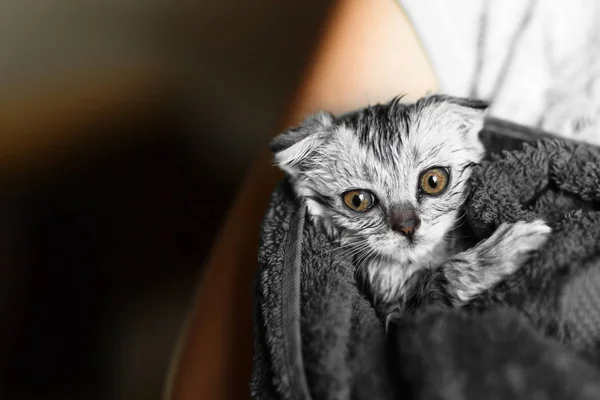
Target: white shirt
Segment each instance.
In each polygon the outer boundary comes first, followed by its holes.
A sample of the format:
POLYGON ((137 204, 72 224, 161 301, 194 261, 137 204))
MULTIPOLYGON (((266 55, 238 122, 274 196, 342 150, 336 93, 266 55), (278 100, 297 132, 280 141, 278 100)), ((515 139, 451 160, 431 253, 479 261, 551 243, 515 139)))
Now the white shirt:
POLYGON ((575 0, 567 2, 556 0, 399 0, 414 26, 439 80, 441 91, 450 95, 480 98, 491 102, 490 113, 494 116, 530 126, 536 126, 569 137, 600 144, 600 2, 593 0, 575 0))

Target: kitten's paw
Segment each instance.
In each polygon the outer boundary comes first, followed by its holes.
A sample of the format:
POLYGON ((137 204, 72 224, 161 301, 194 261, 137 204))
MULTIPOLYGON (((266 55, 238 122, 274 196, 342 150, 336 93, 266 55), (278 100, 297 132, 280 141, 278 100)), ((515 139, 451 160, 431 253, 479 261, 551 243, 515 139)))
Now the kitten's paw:
POLYGON ((463 305, 482 292, 491 288, 516 271, 530 258, 533 252, 539 249, 547 240, 552 230, 541 219, 531 222, 502 223, 498 228, 489 238, 470 249, 453 257, 444 265, 445 273, 449 283, 449 293, 455 293, 457 301, 453 301, 455 306, 463 305))
POLYGON ((514 223, 503 223, 486 242, 490 249, 504 259, 505 272, 513 271, 519 268, 531 255, 531 253, 540 249, 547 240, 551 232, 551 228, 542 220, 536 220, 532 222, 521 221, 514 223))
POLYGON ((532 222, 519 221, 511 224, 506 223, 501 225, 499 229, 501 232, 503 245, 512 247, 513 249, 510 253, 519 253, 525 254, 539 249, 547 240, 551 232, 551 228, 542 220, 536 220, 532 222))

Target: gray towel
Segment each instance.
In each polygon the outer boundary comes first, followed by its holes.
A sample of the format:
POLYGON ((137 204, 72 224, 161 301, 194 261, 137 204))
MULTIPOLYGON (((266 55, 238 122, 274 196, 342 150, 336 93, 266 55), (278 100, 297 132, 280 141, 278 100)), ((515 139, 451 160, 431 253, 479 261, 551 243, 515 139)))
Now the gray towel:
POLYGON ((500 223, 541 218, 548 222, 553 229, 551 237, 539 254, 516 274, 501 285, 483 296, 478 305, 494 302, 508 303, 522 311, 537 328, 594 357, 600 333, 600 297, 597 293, 600 289, 600 271, 597 260, 600 250, 600 159, 600 151, 592 146, 557 140, 543 140, 533 145, 525 145, 521 151, 509 152, 496 157, 477 168, 473 176, 473 194, 468 206, 467 217, 471 226, 479 236, 488 236, 500 223))
MULTIPOLYGON (((334 244, 306 219, 304 208, 299 206, 287 183, 283 183, 274 193, 264 220, 259 257, 260 271, 256 282, 255 354, 251 393, 255 399, 558 399, 600 399, 600 375, 594 362, 596 345, 600 336, 600 285, 600 275, 595 258, 600 252, 600 213, 594 211, 600 199, 600 153, 587 147, 562 141, 544 140, 539 143, 495 157, 478 168, 474 176, 475 185, 468 207, 469 222, 476 236, 484 238, 503 221, 544 217, 555 230, 548 245, 515 277, 484 294, 467 309, 460 310, 426 307, 395 322, 387 335, 382 322, 355 282, 353 265, 339 257, 334 244)), ((515 148, 521 133, 510 126, 512 140, 503 140, 503 148, 515 148)))
POLYGON ((256 329, 256 347, 251 392, 255 399, 308 399, 393 398, 385 358, 386 339, 383 326, 370 304, 359 291, 354 280, 353 266, 346 259, 336 258, 333 244, 305 218, 304 208, 298 206, 288 185, 284 183, 274 193, 263 225, 259 258, 260 272, 257 284, 255 325, 256 329))

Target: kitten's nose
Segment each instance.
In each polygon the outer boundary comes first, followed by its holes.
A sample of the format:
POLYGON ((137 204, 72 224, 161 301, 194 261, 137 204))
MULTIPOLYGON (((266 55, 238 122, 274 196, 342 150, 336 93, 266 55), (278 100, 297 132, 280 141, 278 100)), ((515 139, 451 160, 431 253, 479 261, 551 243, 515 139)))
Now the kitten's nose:
POLYGON ((420 218, 414 210, 409 209, 407 210, 393 210, 391 217, 391 229, 405 236, 410 239, 414 236, 421 223, 420 218))

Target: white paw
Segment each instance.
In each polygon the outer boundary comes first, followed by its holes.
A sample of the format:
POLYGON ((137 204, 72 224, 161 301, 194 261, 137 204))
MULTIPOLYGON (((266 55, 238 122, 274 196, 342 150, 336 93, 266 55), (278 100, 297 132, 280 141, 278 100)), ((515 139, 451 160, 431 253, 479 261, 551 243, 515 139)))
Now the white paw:
POLYGON ((498 246, 504 256, 505 260, 512 264, 515 269, 519 267, 531 253, 541 248, 548 239, 552 229, 542 220, 536 220, 532 222, 521 221, 514 223, 503 223, 490 238, 493 245, 498 246))
POLYGON ((456 292, 457 298, 463 303, 470 301, 473 297, 488 289, 515 272, 529 259, 533 252, 540 249, 547 240, 552 229, 540 220, 530 222, 502 223, 490 237, 473 248, 458 256, 464 260, 455 268, 456 272, 451 282, 452 286, 456 292), (464 273, 465 261, 478 267, 478 271, 474 269, 469 273, 464 273))
POLYGON ((510 225, 505 239, 513 243, 517 252, 525 252, 534 251, 540 248, 547 240, 551 232, 551 228, 542 220, 536 220, 532 222, 519 221, 510 225))

